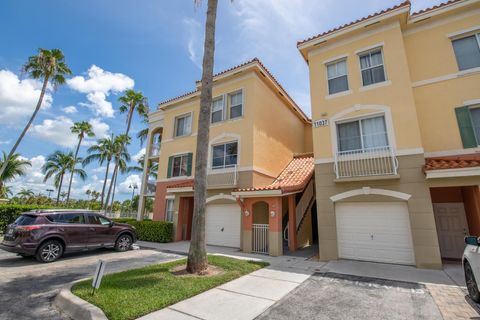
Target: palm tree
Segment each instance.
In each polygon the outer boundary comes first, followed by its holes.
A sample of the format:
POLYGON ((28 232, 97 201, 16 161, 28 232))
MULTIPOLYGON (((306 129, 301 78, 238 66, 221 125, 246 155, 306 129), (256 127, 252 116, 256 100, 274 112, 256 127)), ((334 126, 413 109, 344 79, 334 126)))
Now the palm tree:
MULTIPOLYGON (((83 122, 77 122, 70 128, 72 133, 77 135, 78 139, 78 143, 75 151, 74 160, 75 165, 77 162, 79 149, 82 141, 85 136, 91 137, 95 136, 94 132, 92 130, 92 125, 86 121, 81 121, 83 122)), ((70 198, 71 188, 73 180, 74 172, 74 170, 72 170, 70 177, 66 199, 67 204, 68 203, 70 198)))
POLYGON ((146 124, 147 126, 146 128, 142 129, 137 133, 137 137, 140 141, 140 145, 143 146, 143 144, 147 139, 149 130, 148 125, 148 116, 144 116, 142 122, 146 124))
MULTIPOLYGON (((18 146, 34 120, 41 107, 49 80, 55 89, 56 88, 65 83, 65 76, 71 74, 71 70, 67 66, 64 61, 64 56, 61 50, 57 49, 48 50, 39 47, 37 55, 29 57, 27 62, 23 67, 23 72, 27 73, 29 76, 35 79, 42 79, 43 83, 40 95, 35 109, 30 119, 7 156, 9 160, 14 154, 18 146)), ((0 177, 6 169, 8 161, 4 161, 3 165, 0 168, 0 177)))
MULTIPOLYGON (((132 172, 139 173, 143 173, 145 160, 145 155, 143 155, 137 160, 137 165, 129 166, 127 168, 126 172, 130 173, 132 172)), ((158 162, 152 163, 149 169, 149 177, 150 177, 156 180, 157 179, 158 171, 158 162)))
POLYGON ((86 172, 82 169, 75 169, 75 163, 74 156, 73 152, 66 152, 56 151, 48 156, 46 162, 42 167, 42 172, 45 174, 44 181, 45 182, 53 176, 54 178, 54 186, 58 189, 56 203, 58 204, 60 200, 61 191, 65 174, 72 172, 77 175, 83 180, 87 179, 86 178, 86 172))
POLYGON ((33 191, 31 189, 27 189, 23 188, 17 193, 17 196, 23 199, 25 199, 33 197, 35 195, 33 191))
POLYGON ((26 174, 26 170, 29 165, 31 168, 31 162, 27 160, 21 158, 19 154, 14 154, 8 158, 5 152, 3 152, 3 159, 0 159, 0 166, 4 169, 0 177, 0 189, 2 189, 5 183, 12 181, 17 177, 23 176, 26 174))
POLYGON ((101 196, 101 206, 103 207, 105 191, 106 186, 108 178, 110 164, 115 153, 115 138, 113 134, 109 137, 97 140, 96 144, 90 147, 87 151, 89 154, 83 161, 83 165, 85 166, 89 164, 93 161, 97 161, 102 166, 106 161, 106 170, 102 189, 101 196))
MULTIPOLYGON (((193 215, 191 239, 186 268, 189 273, 198 273, 207 269, 208 263, 206 251, 205 232, 205 211, 207 191, 207 178, 206 180, 209 136, 209 126, 212 101, 213 74, 215 43, 215 29, 218 0, 208 0, 208 5, 205 29, 204 52, 202 68, 202 72, 200 102, 200 109, 198 123, 198 128, 196 150, 194 188, 194 211, 193 215)), ((197 4, 201 0, 195 0, 197 4)))
POLYGON ((4 198, 8 198, 9 195, 12 195, 12 191, 10 186, 4 185, 0 188, 0 199, 4 198))
POLYGON ((126 145, 130 144, 131 139, 125 134, 115 137, 114 146, 114 150, 115 167, 113 173, 106 200, 104 204, 104 209, 106 210, 109 202, 111 193, 112 193, 112 189, 116 184, 117 177, 119 168, 121 170, 126 170, 126 162, 130 161, 130 155, 125 148, 126 145))

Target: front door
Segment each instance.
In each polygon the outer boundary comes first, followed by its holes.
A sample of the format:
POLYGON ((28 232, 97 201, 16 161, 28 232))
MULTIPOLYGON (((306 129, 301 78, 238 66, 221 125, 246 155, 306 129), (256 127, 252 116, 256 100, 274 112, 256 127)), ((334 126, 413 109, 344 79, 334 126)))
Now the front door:
POLYGON ((442 258, 461 259, 465 246, 464 241, 464 237, 469 234, 468 226, 463 203, 434 203, 433 205, 441 254, 442 258))

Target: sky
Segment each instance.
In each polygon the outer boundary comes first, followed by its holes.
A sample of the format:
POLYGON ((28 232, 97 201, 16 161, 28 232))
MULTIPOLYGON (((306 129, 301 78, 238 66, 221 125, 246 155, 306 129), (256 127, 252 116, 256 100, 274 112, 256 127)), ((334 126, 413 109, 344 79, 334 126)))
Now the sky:
MULTIPOLYGON (((196 7, 193 0, 101 0, 64 1, 56 0, 1 0, 0 6, 0 123, 0 151, 8 152, 34 110, 40 91, 41 83, 21 73, 21 66, 40 48, 58 48, 62 50, 67 64, 73 73, 64 85, 56 89, 49 88, 41 110, 17 151, 32 163, 25 176, 9 184, 14 194, 24 187, 46 195, 46 190, 52 188, 52 182, 44 183, 41 168, 47 156, 56 150, 68 151, 75 147, 77 140, 69 131, 75 121, 90 121, 97 137, 83 141, 80 156, 99 138, 125 132, 126 114, 120 114, 118 98, 124 90, 133 88, 142 92, 148 99, 152 111, 162 101, 195 89, 195 81, 201 79, 201 67, 206 0, 196 7)), ((215 73, 258 57, 309 116, 310 112, 309 82, 307 66, 296 48, 298 41, 400 3, 400 0, 219 0, 216 36, 215 73)), ((75 178, 72 192, 74 198, 86 198, 85 190, 101 191, 106 167, 94 164, 86 167, 88 177, 85 182, 75 178)), ((140 185, 141 173, 120 175, 117 199, 128 199, 133 195, 129 185, 140 185)), ((416 11, 443 2, 438 0, 412 0, 412 10, 416 11)), ((135 138, 128 149, 134 161, 140 157, 145 148, 135 138)), ((133 120, 131 132, 132 137, 145 126, 137 114, 133 120)))

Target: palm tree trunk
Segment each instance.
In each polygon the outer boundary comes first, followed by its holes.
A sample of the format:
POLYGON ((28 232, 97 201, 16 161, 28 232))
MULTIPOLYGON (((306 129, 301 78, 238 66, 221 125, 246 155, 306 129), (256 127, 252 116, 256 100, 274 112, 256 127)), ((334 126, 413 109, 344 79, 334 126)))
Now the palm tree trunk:
POLYGON ((64 173, 62 173, 60 179, 60 181, 58 189, 57 197, 56 201, 56 205, 58 205, 59 204, 60 196, 61 191, 63 182, 64 173))
POLYGON ((110 164, 111 160, 108 160, 107 165, 104 181, 102 189, 101 198, 101 207, 103 207, 104 201, 104 197, 106 185, 108 177, 109 169, 110 164))
POLYGON ((113 207, 115 194, 117 181, 118 174, 118 170, 117 173, 114 178, 114 182, 113 186, 112 197, 111 202, 110 209, 113 213, 113 207))
POLYGON ((187 263, 187 271, 191 273, 197 273, 204 270, 208 267, 208 263, 206 251, 205 232, 205 214, 207 183, 206 175, 207 173, 207 165, 210 115, 212 100, 213 74, 215 43, 215 25, 218 0, 208 0, 207 19, 206 17, 204 52, 202 70, 200 105, 200 111, 199 115, 195 165, 194 192, 194 207, 190 245, 187 263))
POLYGON ((118 170, 118 161, 116 161, 110 184, 108 191, 106 200, 104 204, 104 211, 106 212, 109 203, 110 197, 110 196, 112 189, 114 181, 114 179, 118 170))
POLYGON ((83 135, 80 135, 79 137, 79 141, 75 152, 74 161, 74 165, 70 176, 68 189, 66 202, 69 203, 70 196, 72 183, 75 170, 75 168, 77 161, 78 154, 81 143, 83 139, 83 135))
POLYGON ((41 107, 46 90, 48 84, 49 76, 50 75, 46 75, 43 83, 40 96, 36 106, 35 110, 30 119, 17 140, 6 158, 5 161, 0 169, 0 177, 2 176, 7 166, 9 159, 12 157, 21 141, 25 135, 32 123, 39 111, 41 107))

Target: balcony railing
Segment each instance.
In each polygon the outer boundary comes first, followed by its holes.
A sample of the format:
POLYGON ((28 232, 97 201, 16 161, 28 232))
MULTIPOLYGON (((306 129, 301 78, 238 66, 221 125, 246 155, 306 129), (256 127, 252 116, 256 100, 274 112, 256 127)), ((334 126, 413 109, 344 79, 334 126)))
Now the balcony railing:
POLYGON ((234 187, 237 185, 238 177, 238 172, 237 165, 229 167, 212 169, 214 168, 209 168, 207 174, 207 183, 208 187, 234 187))
POLYGON ((389 145, 384 147, 368 148, 369 149, 346 151, 339 151, 335 156, 335 160, 334 167, 337 179, 346 178, 390 175, 397 175, 398 163, 392 148, 389 145))
POLYGON ((160 143, 154 143, 156 144, 151 144, 150 147, 149 157, 158 157, 160 153, 160 143))

